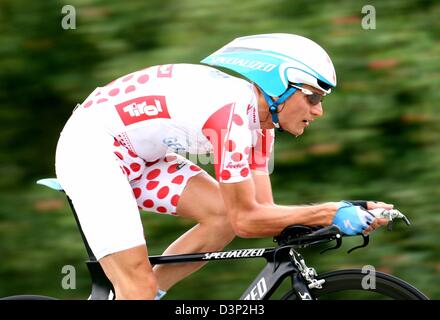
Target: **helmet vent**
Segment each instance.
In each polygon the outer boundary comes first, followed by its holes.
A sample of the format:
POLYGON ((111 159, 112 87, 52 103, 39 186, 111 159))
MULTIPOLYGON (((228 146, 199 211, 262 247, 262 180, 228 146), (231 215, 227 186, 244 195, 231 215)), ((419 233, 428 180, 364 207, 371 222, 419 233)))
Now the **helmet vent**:
POLYGON ((317 78, 317 82, 319 86, 325 90, 328 90, 334 86, 330 85, 329 84, 318 79, 317 78))

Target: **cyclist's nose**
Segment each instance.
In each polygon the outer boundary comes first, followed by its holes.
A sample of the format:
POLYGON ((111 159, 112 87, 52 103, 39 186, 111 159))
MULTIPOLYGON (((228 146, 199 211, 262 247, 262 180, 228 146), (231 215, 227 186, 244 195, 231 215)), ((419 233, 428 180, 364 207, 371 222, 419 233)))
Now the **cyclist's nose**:
POLYGON ((322 104, 321 102, 316 105, 312 106, 310 111, 313 116, 320 117, 323 115, 323 111, 322 104))

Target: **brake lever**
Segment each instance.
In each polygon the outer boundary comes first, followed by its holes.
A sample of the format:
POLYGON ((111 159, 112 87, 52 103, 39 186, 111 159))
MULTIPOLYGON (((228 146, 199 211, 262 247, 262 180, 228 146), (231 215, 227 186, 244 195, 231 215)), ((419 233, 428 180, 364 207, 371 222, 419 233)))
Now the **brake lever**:
POLYGON ((341 234, 337 234, 336 237, 336 245, 332 247, 327 248, 321 251, 320 254, 322 254, 330 250, 334 250, 339 248, 340 246, 341 248, 342 242, 342 238, 341 234))
POLYGON ((366 235, 362 234, 363 240, 363 244, 358 246, 354 247, 347 251, 348 254, 355 250, 365 247, 369 244, 369 235, 366 235))
MULTIPOLYGON (((395 219, 403 219, 405 223, 409 226, 411 224, 408 218, 398 210, 397 209, 393 209, 389 210, 378 208, 380 209, 375 209, 369 210, 375 217, 380 218, 385 218, 389 220, 388 224, 387 225, 387 229, 388 231, 392 231, 395 219)), ((355 250, 358 249, 365 247, 369 244, 369 235, 366 235, 362 234, 363 240, 363 244, 359 246, 357 246, 347 251, 349 252, 346 253, 350 253, 355 250)))
POLYGON ((372 213, 375 217, 380 218, 385 218, 389 220, 388 224, 387 225, 387 229, 388 231, 392 231, 395 219, 403 219, 403 220, 408 227, 411 224, 408 218, 398 210, 397 209, 393 209, 389 210, 378 208, 380 209, 377 209, 367 210, 372 213))
MULTIPOLYGON (((389 210, 379 208, 377 209, 372 209, 367 211, 371 212, 376 218, 387 218, 389 221, 387 227, 388 231, 392 231, 393 225, 395 219, 402 219, 408 227, 411 224, 408 218, 397 209, 393 209, 389 210)), ((369 242, 369 236, 362 233, 363 241, 362 245, 354 247, 347 251, 347 253, 351 253, 355 250, 368 246, 369 242)), ((342 242, 342 237, 339 233, 336 236, 336 246, 328 248, 320 252, 322 254, 327 251, 337 249, 341 246, 342 242)))

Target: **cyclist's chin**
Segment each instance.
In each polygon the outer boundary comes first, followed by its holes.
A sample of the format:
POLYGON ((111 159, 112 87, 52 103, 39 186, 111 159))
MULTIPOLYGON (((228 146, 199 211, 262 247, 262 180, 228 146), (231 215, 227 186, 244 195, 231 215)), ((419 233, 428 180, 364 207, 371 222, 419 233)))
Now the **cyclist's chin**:
POLYGON ((287 131, 293 135, 297 137, 303 134, 304 132, 304 128, 294 127, 292 128, 283 128, 287 131))

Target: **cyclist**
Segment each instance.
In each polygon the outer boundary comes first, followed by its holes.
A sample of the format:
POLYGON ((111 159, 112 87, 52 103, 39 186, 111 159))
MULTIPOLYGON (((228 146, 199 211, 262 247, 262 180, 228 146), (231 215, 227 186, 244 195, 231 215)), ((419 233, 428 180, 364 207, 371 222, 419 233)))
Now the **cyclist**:
MULTIPOLYGON (((277 235, 287 226, 292 224, 319 225, 337 224, 346 234, 368 233, 385 223, 386 219, 376 219, 357 203, 337 202, 300 206, 281 206, 273 203, 268 164, 274 140, 274 127, 298 136, 317 118, 323 115, 321 100, 337 85, 334 66, 324 49, 310 39, 290 34, 264 34, 237 38, 202 61, 206 65, 174 64, 149 67, 121 77, 103 87, 96 88, 81 105, 77 107, 61 132, 56 151, 56 172, 61 185, 72 200, 89 245, 115 289, 117 299, 150 299, 161 296, 178 281, 199 268, 204 264, 161 265, 154 268, 150 265, 139 209, 195 219, 198 223, 168 247, 164 255, 222 250, 234 237, 262 237, 277 235), (182 156, 182 152, 194 154, 213 154, 216 181, 198 166, 182 156), (243 75, 247 81, 223 73, 211 66, 223 67, 243 75)), ((365 208, 389 208, 393 205, 384 203, 364 202, 365 208)))

